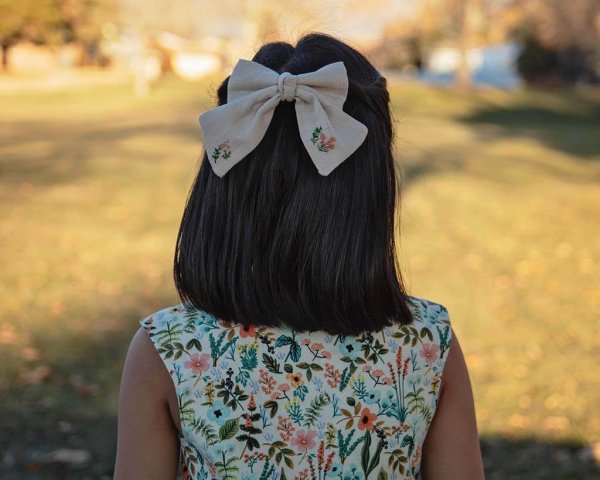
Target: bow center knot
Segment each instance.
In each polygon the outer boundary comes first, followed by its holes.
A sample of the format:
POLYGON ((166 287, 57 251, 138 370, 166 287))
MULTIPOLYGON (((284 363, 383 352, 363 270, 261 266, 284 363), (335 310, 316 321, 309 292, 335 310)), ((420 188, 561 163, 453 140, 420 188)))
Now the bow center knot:
POLYGON ((294 100, 296 89, 297 77, 289 72, 284 72, 279 75, 278 82, 278 92, 283 100, 290 102, 294 100))

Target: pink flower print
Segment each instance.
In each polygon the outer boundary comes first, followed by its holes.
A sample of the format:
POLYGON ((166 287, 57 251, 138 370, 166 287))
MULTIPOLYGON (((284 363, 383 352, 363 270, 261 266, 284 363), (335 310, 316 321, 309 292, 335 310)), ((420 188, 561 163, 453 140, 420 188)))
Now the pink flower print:
POLYGON ((261 368, 259 371, 259 384, 261 384, 263 392, 268 395, 272 393, 276 386, 276 382, 274 378, 265 370, 261 368))
POLYGON ((368 372, 371 371, 372 367, 372 366, 367 364, 362 367, 362 371, 364 372, 368 372))
POLYGON ((372 371, 372 375, 377 378, 383 376, 384 374, 383 370, 379 369, 377 369, 372 371))
POLYGON ((316 445, 315 437, 317 432, 308 430, 308 431, 301 429, 296 432, 296 437, 292 438, 290 443, 294 446, 305 451, 314 449, 316 445))
POLYGON ((296 429, 291 420, 285 417, 278 416, 278 424, 277 429, 279 432, 282 439, 287 442, 292 437, 293 433, 296 429))
POLYGON ((313 343, 312 348, 317 351, 323 349, 323 345, 320 343, 313 343))
POLYGON ((308 338, 304 338, 303 340, 302 338, 301 344, 304 345, 309 345, 311 342, 312 341, 308 338))
POLYGON ((210 355, 206 353, 200 354, 196 353, 191 356, 189 360, 184 363, 184 368, 191 369, 193 374, 199 374, 203 371, 209 370, 210 366, 210 355))
POLYGON ((432 363, 438 358, 438 354, 439 348, 437 344, 429 343, 425 343, 422 348, 420 352, 421 359, 422 357, 426 363, 430 365, 432 363))
POLYGON ((323 351, 322 353, 321 351, 322 356, 327 359, 331 359, 331 355, 332 356, 331 352, 327 351, 323 351))

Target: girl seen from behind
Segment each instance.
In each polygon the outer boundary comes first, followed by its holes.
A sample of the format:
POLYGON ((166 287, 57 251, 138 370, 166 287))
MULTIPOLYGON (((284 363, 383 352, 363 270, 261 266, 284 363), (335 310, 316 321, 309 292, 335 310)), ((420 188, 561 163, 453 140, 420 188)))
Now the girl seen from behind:
POLYGON ((218 106, 200 117, 205 147, 202 163, 187 200, 176 244, 174 278, 181 302, 146 316, 131 343, 124 366, 119 407, 119 427, 115 479, 325 479, 402 479, 479 480, 484 478, 471 384, 462 351, 445 306, 405 292, 395 244, 400 191, 392 150, 394 134, 386 80, 362 54, 336 38, 315 32, 301 37, 295 46, 280 41, 262 46, 251 61, 240 61, 218 89, 218 106))

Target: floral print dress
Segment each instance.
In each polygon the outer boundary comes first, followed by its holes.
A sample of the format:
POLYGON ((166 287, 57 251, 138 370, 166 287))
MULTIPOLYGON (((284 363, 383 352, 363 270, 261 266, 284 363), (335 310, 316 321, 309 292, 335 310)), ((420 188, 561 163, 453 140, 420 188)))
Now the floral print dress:
POLYGON ((451 340, 451 327, 447 309, 439 303, 409 295, 416 322, 408 326, 397 325, 357 336, 337 336, 322 332, 299 332, 286 327, 244 327, 222 321, 202 311, 180 304, 156 312, 140 321, 150 337, 172 378, 178 398, 183 435, 180 439, 180 479, 297 479, 316 480, 419 479, 422 447, 438 403, 441 377, 451 340))

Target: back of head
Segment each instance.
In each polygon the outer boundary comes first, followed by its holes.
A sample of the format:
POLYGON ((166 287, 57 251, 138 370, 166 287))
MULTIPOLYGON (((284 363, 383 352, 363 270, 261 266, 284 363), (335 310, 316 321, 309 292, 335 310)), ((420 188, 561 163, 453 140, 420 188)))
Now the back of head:
MULTIPOLYGON (((262 45, 252 60, 280 73, 298 74, 311 72, 331 63, 343 61, 349 78, 348 96, 342 110, 367 126, 368 134, 363 144, 328 176, 319 175, 300 137, 293 102, 280 102, 266 133, 258 146, 222 179, 212 171, 205 151, 200 169, 190 192, 179 231, 175 256, 175 283, 182 301, 222 319, 243 324, 274 326, 285 324, 297 330, 325 330, 333 334, 347 335, 377 330, 394 322, 410 323, 412 319, 396 255, 394 218, 399 191, 392 153, 393 132, 386 81, 361 53, 339 40, 325 34, 313 33, 301 37, 295 47, 283 41, 262 45)), ((218 89, 218 105, 226 104, 228 76, 218 89)))

